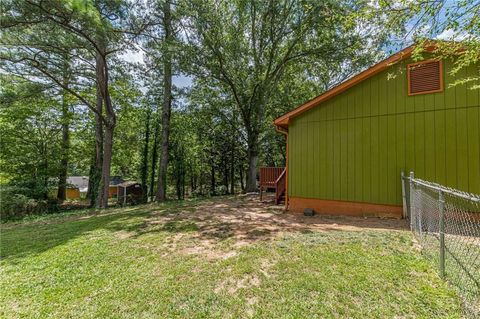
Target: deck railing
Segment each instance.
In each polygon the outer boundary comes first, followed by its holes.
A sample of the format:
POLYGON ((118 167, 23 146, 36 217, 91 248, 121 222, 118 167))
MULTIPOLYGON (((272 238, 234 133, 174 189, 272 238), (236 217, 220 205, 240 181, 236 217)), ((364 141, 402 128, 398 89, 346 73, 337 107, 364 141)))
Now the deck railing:
POLYGON ((285 169, 285 167, 261 167, 260 170, 260 187, 271 188, 275 187, 275 183, 279 177, 285 169))
POLYGON ((280 201, 281 197, 286 190, 286 172, 285 167, 260 167, 260 195, 262 200, 262 193, 263 189, 271 188, 275 188, 276 192, 275 199, 277 205, 280 201))
POLYGON ((275 203, 278 204, 280 203, 281 196, 285 193, 286 189, 286 170, 284 169, 280 176, 278 178, 275 183, 276 185, 275 189, 276 189, 275 203))

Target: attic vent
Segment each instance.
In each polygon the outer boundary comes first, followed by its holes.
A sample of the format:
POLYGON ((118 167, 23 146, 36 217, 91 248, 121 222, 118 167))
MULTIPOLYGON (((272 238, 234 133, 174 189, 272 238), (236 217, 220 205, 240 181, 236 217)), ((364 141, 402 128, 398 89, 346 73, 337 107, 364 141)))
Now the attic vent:
POLYGON ((407 66, 408 72, 408 95, 412 95, 421 94, 431 93, 443 91, 442 66, 441 61, 425 61, 418 63, 410 64, 407 66))

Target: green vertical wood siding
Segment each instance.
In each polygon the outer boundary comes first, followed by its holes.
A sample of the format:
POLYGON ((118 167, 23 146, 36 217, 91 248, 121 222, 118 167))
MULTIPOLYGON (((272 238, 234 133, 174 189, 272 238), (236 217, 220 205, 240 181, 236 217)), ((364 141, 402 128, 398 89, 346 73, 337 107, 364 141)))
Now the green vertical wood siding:
MULTIPOLYGON (((444 73, 445 91, 438 93, 407 96, 406 64, 412 61, 403 62, 360 83, 339 95, 292 119, 289 125, 288 184, 290 196, 384 204, 401 205, 400 171, 414 171, 417 177, 474 193, 480 194, 480 90, 469 90, 465 85, 449 86, 455 79, 449 73, 451 62, 444 61, 444 73)), ((472 66, 458 75, 478 74, 478 67, 472 66)))

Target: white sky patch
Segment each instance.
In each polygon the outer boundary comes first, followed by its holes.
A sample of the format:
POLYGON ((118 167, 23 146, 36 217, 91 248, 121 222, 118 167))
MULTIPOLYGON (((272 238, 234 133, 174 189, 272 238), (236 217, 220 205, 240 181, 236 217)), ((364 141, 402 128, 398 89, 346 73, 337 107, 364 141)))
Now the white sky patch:
MULTIPOLYGON (((145 56, 144 51, 138 49, 134 50, 130 49, 121 54, 120 58, 127 62, 132 63, 136 63, 145 64, 144 60, 145 56)), ((191 86, 193 82, 193 78, 188 76, 182 75, 175 75, 172 80, 174 85, 180 88, 191 86)), ((141 89, 144 94, 146 92, 146 88, 142 86, 141 89)))
POLYGON ((172 80, 175 86, 182 88, 191 86, 193 82, 193 78, 188 76, 180 75, 176 76, 173 76, 173 78, 172 80))
POLYGON ((144 52, 141 50, 126 50, 125 52, 120 55, 121 59, 125 60, 126 62, 135 63, 139 63, 143 64, 144 62, 144 52))
POLYGON ((462 41, 467 39, 468 38, 468 34, 465 32, 457 32, 452 29, 446 29, 435 37, 439 40, 454 41, 462 41))

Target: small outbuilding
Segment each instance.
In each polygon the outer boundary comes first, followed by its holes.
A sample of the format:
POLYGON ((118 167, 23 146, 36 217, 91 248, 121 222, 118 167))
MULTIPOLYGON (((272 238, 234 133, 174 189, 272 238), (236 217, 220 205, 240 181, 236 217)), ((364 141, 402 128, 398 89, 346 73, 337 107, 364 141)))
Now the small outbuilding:
POLYGON ((117 201, 120 205, 133 204, 138 204, 142 202, 143 198, 143 188, 141 184, 137 182, 133 181, 127 181, 117 185, 117 201))
POLYGON ((81 194, 86 194, 88 187, 88 177, 86 176, 72 176, 67 178, 66 183, 67 183, 66 190, 66 199, 79 199, 81 198, 81 194))
POLYGON ((110 179, 108 197, 111 198, 115 197, 117 196, 118 188, 117 186, 120 184, 125 182, 121 176, 111 176, 110 179))
POLYGON ((75 199, 80 199, 81 196, 80 191, 78 187, 74 187, 74 186, 67 185, 66 192, 66 199, 70 199, 68 200, 75 199))

